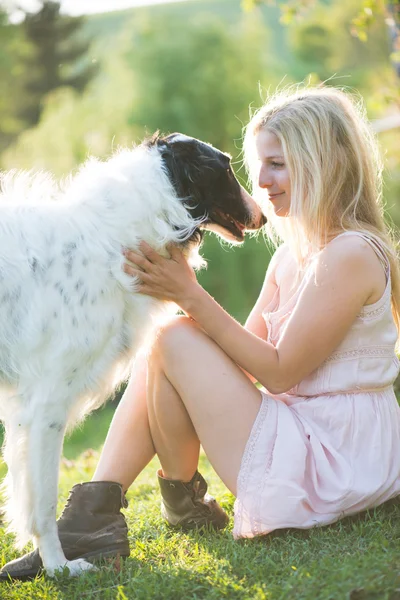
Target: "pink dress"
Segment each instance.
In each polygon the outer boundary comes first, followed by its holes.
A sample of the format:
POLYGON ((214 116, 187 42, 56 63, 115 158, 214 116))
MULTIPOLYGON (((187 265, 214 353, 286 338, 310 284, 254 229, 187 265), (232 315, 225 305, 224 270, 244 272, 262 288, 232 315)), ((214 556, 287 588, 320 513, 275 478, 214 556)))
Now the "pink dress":
MULTIPOLYGON (((245 450, 238 478, 235 512, 234 537, 252 537, 286 527, 305 528, 332 523, 343 517, 380 504, 400 494, 400 409, 393 390, 393 383, 399 371, 399 361, 394 351, 397 333, 391 310, 391 288, 389 263, 385 254, 370 238, 355 232, 347 232, 340 235, 360 235, 369 242, 381 260, 387 276, 387 284, 383 296, 374 304, 364 306, 341 344, 316 370, 287 393, 276 395, 262 392, 263 400, 245 450)), ((307 272, 300 286, 287 303, 279 308, 279 290, 263 314, 269 331, 268 341, 276 344, 307 280, 307 272)))

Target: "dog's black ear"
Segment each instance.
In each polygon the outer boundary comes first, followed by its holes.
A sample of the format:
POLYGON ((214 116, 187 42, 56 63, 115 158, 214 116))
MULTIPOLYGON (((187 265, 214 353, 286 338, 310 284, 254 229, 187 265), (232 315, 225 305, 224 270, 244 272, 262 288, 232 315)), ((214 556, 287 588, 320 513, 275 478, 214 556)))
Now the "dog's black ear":
POLYGON ((157 148, 164 163, 164 165, 167 169, 169 176, 172 172, 173 168, 172 170, 173 165, 172 164, 174 159, 172 151, 171 146, 166 140, 165 137, 158 137, 156 141, 157 148))
POLYGON ((158 146, 165 169, 178 197, 185 197, 185 186, 184 184, 185 178, 182 171, 182 164, 176 160, 176 154, 168 144, 163 140, 158 146))
POLYGON ((176 137, 183 137, 183 134, 182 134, 178 132, 174 132, 164 136, 162 138, 163 141, 168 144, 172 142, 176 137))
POLYGON ((155 131, 152 136, 145 139, 142 143, 145 147, 151 148, 158 145, 161 139, 162 140, 163 139, 161 135, 159 130, 155 131))
POLYGON ((173 133, 159 140, 158 147, 165 169, 178 197, 184 199, 185 205, 190 211, 191 215, 195 218, 200 217, 204 217, 207 211, 203 198, 202 170, 203 160, 199 161, 199 142, 193 138, 180 133, 173 133))

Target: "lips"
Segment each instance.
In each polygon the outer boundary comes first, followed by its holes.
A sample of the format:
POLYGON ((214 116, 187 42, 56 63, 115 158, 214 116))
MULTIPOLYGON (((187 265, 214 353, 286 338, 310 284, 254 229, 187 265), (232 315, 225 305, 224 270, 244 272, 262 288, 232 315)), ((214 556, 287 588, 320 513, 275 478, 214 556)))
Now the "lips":
POLYGON ((275 198, 284 194, 284 192, 280 192, 282 193, 270 194, 268 194, 270 199, 271 199, 275 198))

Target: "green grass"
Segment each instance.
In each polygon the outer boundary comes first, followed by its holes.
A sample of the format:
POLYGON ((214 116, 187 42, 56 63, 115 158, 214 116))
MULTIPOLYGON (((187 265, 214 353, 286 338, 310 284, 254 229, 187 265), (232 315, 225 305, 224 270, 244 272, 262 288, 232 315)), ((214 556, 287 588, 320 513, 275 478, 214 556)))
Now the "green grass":
MULTIPOLYGON (((0 598, 8 600, 20 599, 67 600, 183 599, 332 600, 400 600, 400 504, 382 506, 355 519, 347 519, 332 526, 306 531, 283 532, 260 539, 235 542, 231 535, 232 523, 226 532, 202 534, 174 532, 165 525, 160 516, 156 472, 158 464, 155 459, 141 475, 128 493, 129 506, 126 511, 131 545, 131 557, 121 563, 108 563, 98 572, 73 579, 62 577, 56 580, 41 577, 33 582, 0 584, 0 598)), ((73 484, 90 479, 113 411, 109 406, 89 418, 85 425, 66 441, 65 454, 68 458, 62 463, 59 509, 73 484), (90 446, 92 450, 80 452, 90 446)), ((203 455, 200 469, 210 483, 210 490, 232 516, 234 499, 217 477, 203 455)), ((0 559, 3 563, 20 555, 12 546, 12 538, 1 529, 0 559)))

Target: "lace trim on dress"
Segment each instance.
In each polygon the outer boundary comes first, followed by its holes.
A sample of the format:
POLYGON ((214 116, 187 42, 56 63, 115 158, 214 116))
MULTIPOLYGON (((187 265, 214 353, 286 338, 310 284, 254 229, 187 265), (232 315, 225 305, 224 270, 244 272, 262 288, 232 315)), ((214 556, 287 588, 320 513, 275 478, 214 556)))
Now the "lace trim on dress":
POLYGON ((358 317, 364 321, 369 321, 381 316, 387 309, 388 304, 390 308, 391 290, 391 281, 389 276, 385 290, 383 294, 379 300, 375 303, 368 305, 364 305, 359 313, 358 317))
POLYGON ((393 356, 394 352, 392 344, 387 346, 383 346, 363 347, 355 349, 339 351, 333 353, 325 360, 323 364, 339 361, 346 360, 350 360, 355 358, 372 357, 380 357, 389 358, 393 356))
POLYGON ((269 411, 269 399, 267 395, 262 394, 262 402, 251 432, 243 455, 238 477, 237 482, 237 499, 235 502, 235 513, 236 515, 234 533, 236 534, 240 533, 242 526, 242 515, 243 509, 241 499, 246 493, 247 485, 250 472, 250 464, 262 430, 269 411))
POLYGON ((387 300, 390 301, 391 295, 390 263, 384 250, 379 242, 364 232, 349 231, 341 234, 337 237, 348 235, 357 235, 365 240, 373 248, 384 269, 386 277, 386 286, 382 295, 375 303, 368 305, 364 305, 359 313, 358 317, 364 321, 372 320, 381 316, 385 311, 387 307, 387 300))
POLYGON ((364 321, 369 321, 381 316, 386 310, 387 308, 385 304, 382 305, 372 310, 366 310, 367 306, 369 305, 365 305, 362 310, 358 316, 358 318, 362 319, 364 321))
POLYGON ((251 526, 252 534, 255 536, 259 536, 263 534, 263 532, 260 526, 261 520, 261 516, 262 504, 264 496, 263 492, 266 485, 268 485, 268 479, 272 464, 274 453, 277 436, 275 435, 272 446, 269 452, 268 460, 266 460, 264 470, 263 476, 260 478, 257 491, 257 497, 258 501, 257 506, 257 510, 255 510, 255 517, 252 521, 251 526))

